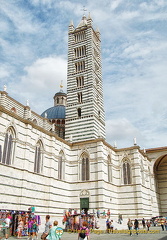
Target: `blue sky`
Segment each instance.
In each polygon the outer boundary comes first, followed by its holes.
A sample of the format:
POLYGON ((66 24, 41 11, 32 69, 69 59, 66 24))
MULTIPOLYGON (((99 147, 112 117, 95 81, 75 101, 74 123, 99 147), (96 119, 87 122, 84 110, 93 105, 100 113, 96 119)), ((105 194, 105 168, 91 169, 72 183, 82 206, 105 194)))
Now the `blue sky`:
MULTIPOLYGON (((106 139, 112 146, 116 140, 117 148, 132 146, 134 137, 137 139, 137 144, 142 148, 149 148, 167 146, 167 43, 167 0, 87 0, 85 0, 84 4, 87 11, 86 16, 90 13, 93 20, 94 28, 99 28, 101 35, 102 63, 104 94, 104 100, 106 120, 106 139)), ((53 105, 53 96, 58 91, 61 80, 63 80, 64 92, 66 92, 68 25, 72 19, 76 27, 81 20, 83 13, 83 1, 77 0, 66 1, 60 0, 0 0, 1 5, 0 14, 0 87, 2 91, 4 84, 7 85, 7 91, 9 95, 22 103, 26 105, 26 100, 29 99, 31 109, 39 114, 53 105)))

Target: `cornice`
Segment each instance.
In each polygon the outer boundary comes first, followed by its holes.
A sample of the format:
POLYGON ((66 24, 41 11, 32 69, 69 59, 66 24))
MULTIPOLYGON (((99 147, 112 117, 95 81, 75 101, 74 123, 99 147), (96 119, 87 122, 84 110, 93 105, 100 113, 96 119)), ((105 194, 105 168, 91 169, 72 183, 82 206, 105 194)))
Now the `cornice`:
POLYGON ((12 112, 1 106, 0 107, 0 112, 2 112, 22 122, 27 125, 29 124, 30 125, 35 129, 39 130, 39 131, 44 133, 50 136, 55 137, 55 139, 66 144, 66 145, 71 146, 71 143, 70 143, 59 137, 54 133, 44 129, 44 128, 41 127, 33 123, 31 120, 25 119, 17 115, 16 113, 12 112))

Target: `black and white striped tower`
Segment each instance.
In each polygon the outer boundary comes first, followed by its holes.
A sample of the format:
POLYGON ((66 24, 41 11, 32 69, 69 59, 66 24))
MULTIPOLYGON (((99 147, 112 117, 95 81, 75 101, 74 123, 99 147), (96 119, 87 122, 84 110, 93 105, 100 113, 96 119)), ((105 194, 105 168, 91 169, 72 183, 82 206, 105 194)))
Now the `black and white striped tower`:
POLYGON ((68 61, 67 84, 67 96, 66 117, 66 121, 65 140, 75 142, 83 141, 100 138, 105 138, 105 122, 103 98, 102 73, 101 67, 101 63, 100 34, 98 30, 94 31, 92 24, 92 20, 89 13, 88 19, 84 14, 81 21, 75 29, 72 21, 69 26, 68 55, 68 61))

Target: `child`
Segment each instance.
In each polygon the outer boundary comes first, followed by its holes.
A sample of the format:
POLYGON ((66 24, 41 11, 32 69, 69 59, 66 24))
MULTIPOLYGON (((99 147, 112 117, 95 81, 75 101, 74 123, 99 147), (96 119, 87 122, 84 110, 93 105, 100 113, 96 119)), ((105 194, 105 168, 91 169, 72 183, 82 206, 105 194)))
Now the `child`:
POLYGON ((19 217, 18 222, 18 233, 17 238, 21 238, 22 237, 23 225, 24 225, 23 221, 21 217, 19 217))
POLYGON ((34 240, 35 236, 37 239, 37 235, 38 225, 36 219, 33 220, 32 229, 32 236, 34 240))

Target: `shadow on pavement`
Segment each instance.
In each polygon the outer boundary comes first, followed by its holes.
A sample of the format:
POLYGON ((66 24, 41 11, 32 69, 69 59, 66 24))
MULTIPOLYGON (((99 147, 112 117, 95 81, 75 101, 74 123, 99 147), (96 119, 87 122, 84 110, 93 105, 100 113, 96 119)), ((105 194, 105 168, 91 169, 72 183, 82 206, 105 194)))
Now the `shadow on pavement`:
POLYGON ((158 240, 167 240, 167 236, 163 237, 158 240))

